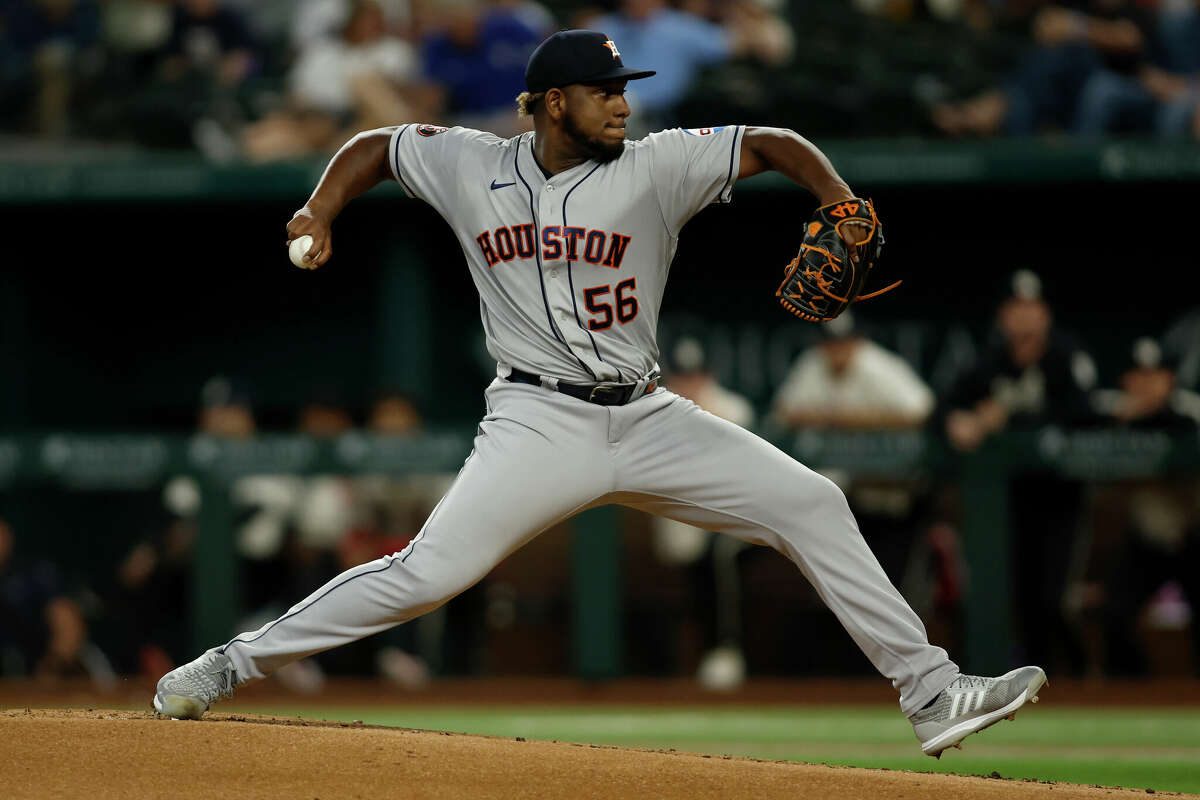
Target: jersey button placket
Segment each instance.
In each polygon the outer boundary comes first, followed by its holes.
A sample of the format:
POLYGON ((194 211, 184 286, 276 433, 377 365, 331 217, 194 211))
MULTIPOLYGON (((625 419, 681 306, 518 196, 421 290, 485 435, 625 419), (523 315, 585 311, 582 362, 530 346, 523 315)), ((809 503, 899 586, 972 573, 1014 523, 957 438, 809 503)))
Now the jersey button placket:
MULTIPOLYGON (((566 281, 557 281, 566 266, 565 242, 560 237, 561 254, 559 258, 545 261, 544 266, 549 278, 554 282, 552 287, 548 287, 548 294, 551 304, 555 309, 564 335, 572 347, 577 346, 576 337, 577 330, 570 291, 566 281)), ((554 200, 555 185, 547 183, 543 188, 540 205, 542 225, 562 226, 561 206, 554 200)))
MULTIPOLYGON (((544 224, 561 224, 559 209, 549 196, 543 194, 541 201, 541 217, 544 224)), ((544 266, 551 279, 557 279, 564 263, 565 251, 560 258, 545 261, 544 266)), ((551 192, 555 187, 547 183, 544 187, 544 192, 551 192)), ((566 247, 565 242, 561 245, 566 247)))

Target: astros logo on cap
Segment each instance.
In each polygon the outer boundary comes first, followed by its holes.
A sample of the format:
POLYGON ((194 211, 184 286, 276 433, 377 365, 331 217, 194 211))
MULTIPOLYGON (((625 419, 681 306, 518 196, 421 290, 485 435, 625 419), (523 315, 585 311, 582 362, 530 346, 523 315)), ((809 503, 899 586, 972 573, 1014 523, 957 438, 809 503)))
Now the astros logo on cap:
POLYGON ((612 52, 614 60, 615 59, 621 56, 614 42, 610 38, 604 42, 604 46, 608 47, 612 52))

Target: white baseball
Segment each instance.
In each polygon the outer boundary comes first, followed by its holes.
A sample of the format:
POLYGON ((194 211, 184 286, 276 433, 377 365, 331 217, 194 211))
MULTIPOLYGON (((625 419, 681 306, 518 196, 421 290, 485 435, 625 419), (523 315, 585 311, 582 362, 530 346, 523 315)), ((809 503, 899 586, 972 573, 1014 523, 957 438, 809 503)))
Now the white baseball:
POLYGON ((298 237, 292 240, 289 246, 289 258, 294 265, 303 269, 311 269, 315 266, 302 260, 311 247, 314 241, 312 236, 306 234, 298 237))

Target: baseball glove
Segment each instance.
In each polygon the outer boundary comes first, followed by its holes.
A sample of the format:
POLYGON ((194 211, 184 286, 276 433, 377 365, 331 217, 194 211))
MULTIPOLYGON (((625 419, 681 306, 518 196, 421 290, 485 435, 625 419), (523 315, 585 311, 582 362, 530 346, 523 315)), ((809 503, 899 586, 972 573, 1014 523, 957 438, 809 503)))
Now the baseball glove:
POLYGON ((834 319, 854 302, 877 296, 898 286, 900 280, 883 289, 867 294, 862 293, 870 273, 880 256, 884 242, 883 232, 870 201, 857 198, 821 206, 809 222, 799 253, 786 267, 784 280, 776 293, 782 306, 792 314, 802 319, 819 322, 834 319), (842 234, 843 226, 859 226, 865 234, 856 245, 848 245, 842 234))

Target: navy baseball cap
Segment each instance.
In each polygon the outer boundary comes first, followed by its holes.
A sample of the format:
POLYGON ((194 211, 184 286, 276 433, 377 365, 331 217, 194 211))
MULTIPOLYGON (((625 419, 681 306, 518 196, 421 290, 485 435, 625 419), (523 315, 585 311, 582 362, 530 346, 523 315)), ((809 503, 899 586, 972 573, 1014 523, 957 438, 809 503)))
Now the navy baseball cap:
POLYGON ((551 88, 576 84, 599 83, 612 80, 637 80, 655 75, 654 70, 640 70, 624 67, 618 48, 607 35, 601 32, 588 30, 564 30, 551 35, 536 48, 529 59, 525 73, 526 88, 533 93, 543 92, 551 88))

